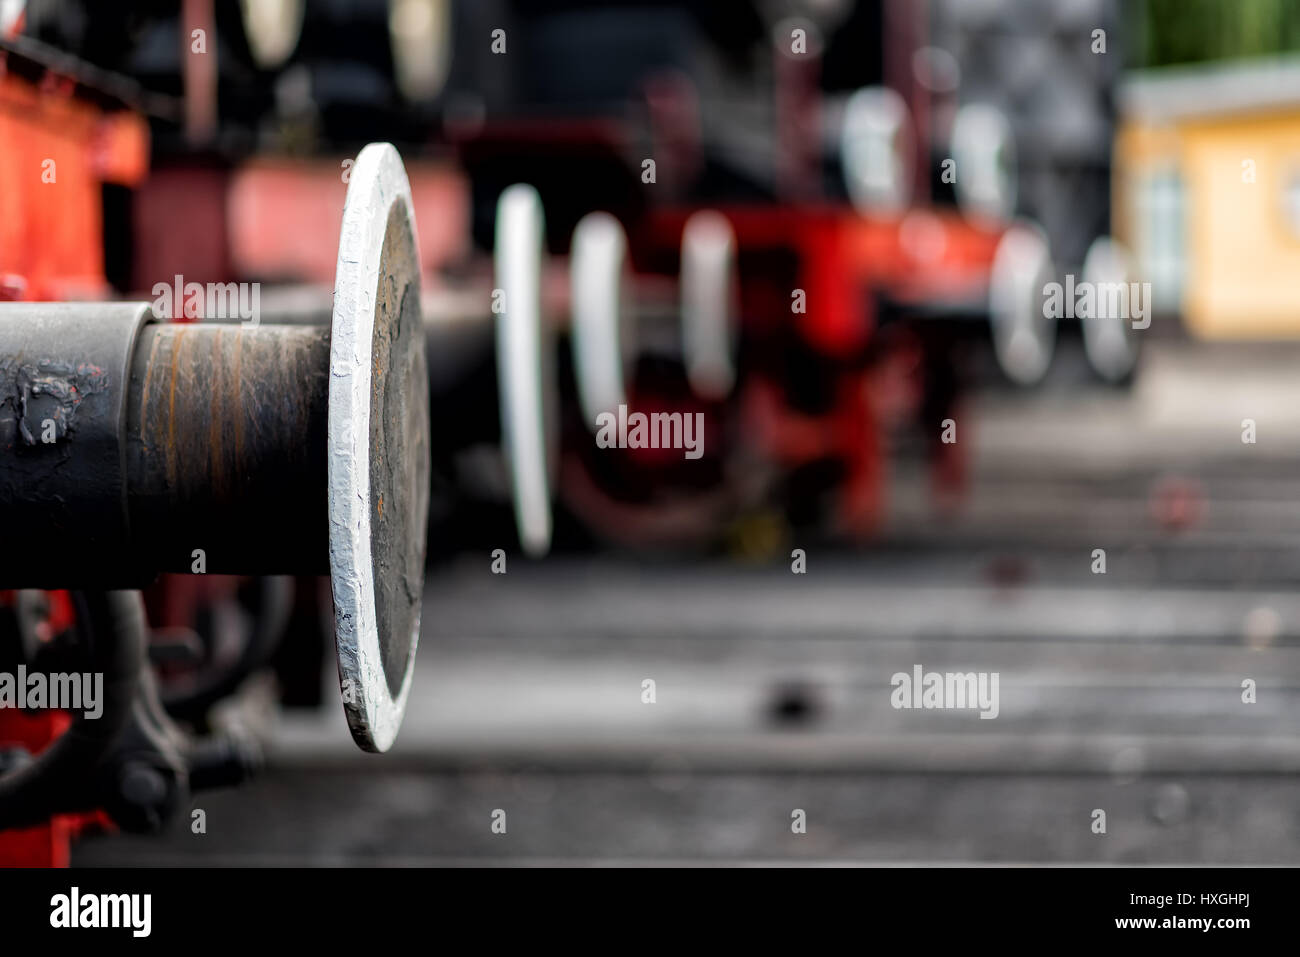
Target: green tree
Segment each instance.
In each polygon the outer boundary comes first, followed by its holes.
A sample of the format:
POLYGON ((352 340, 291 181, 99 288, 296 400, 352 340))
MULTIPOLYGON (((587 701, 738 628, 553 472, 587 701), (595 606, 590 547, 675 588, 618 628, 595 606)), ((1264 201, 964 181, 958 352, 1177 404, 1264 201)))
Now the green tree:
POLYGON ((1143 0, 1137 3, 1125 4, 1130 30, 1135 30, 1139 39, 1128 48, 1136 55, 1135 66, 1156 66, 1275 54, 1300 51, 1300 0, 1143 0))

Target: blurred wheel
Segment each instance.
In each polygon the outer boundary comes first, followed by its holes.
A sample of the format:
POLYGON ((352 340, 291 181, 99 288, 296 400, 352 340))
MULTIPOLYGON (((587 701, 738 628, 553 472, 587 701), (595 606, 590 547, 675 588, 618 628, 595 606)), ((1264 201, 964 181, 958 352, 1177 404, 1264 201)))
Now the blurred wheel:
POLYGON ((597 427, 597 416, 604 412, 616 412, 626 401, 625 381, 630 372, 632 318, 624 303, 627 242, 622 226, 614 216, 605 212, 592 212, 579 221, 573 235, 570 258, 572 314, 572 342, 579 395, 586 424, 594 431, 597 427))
POLYGON ((686 222, 682 236, 680 284, 683 354, 690 386, 697 396, 713 401, 725 398, 734 386, 735 370, 737 293, 736 238, 730 222, 719 212, 705 210, 694 213, 686 222))
POLYGON ((556 464, 558 398, 555 393, 554 357, 542 316, 541 292, 544 216, 540 196, 531 185, 515 184, 504 191, 497 205, 495 252, 496 285, 504 300, 495 320, 502 439, 510 474, 517 529, 521 546, 529 555, 540 556, 549 550, 552 532, 552 517, 550 501, 550 471, 556 464))
POLYGON ((1043 288, 1054 276, 1049 244, 1044 232, 1033 223, 1021 222, 1008 227, 997 247, 991 271, 989 301, 994 348, 999 364, 1009 379, 1022 386, 1033 385, 1042 379, 1050 365, 1055 345, 1057 319, 1044 308, 1043 288))
POLYGON ((841 160, 846 189, 854 206, 865 215, 893 215, 903 212, 910 203, 912 191, 912 164, 913 134, 906 102, 895 91, 882 87, 869 87, 856 91, 846 103, 841 136, 841 160))
POLYGON ((1119 311, 1121 315, 1111 315, 1106 303, 1120 301, 1109 296, 1106 291, 1115 284, 1122 284, 1124 292, 1122 302, 1128 305, 1129 284, 1132 278, 1132 264, 1126 249, 1118 242, 1108 237, 1099 237, 1090 245, 1083 267, 1083 279, 1093 286, 1095 307, 1082 319, 1083 340, 1089 364, 1102 379, 1111 383, 1121 383, 1131 376, 1137 362, 1139 347, 1131 322, 1131 307, 1119 311))
POLYGON ((239 9, 248 48, 254 61, 260 69, 273 70, 284 65, 297 47, 303 28, 304 0, 240 0, 239 9))
POLYGON ((1016 210, 1018 192, 1017 165, 1014 135, 1010 121, 1001 110, 987 104, 975 103, 964 106, 958 111, 952 134, 952 151, 956 166, 955 192, 958 203, 964 214, 973 221, 992 224, 1002 224, 1010 221, 1016 210))

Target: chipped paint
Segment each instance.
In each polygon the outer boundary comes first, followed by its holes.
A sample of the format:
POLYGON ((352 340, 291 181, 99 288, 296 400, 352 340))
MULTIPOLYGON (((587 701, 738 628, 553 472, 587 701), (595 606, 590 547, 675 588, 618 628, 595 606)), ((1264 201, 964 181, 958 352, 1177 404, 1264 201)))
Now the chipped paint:
POLYGON ((43 443, 44 422, 54 422, 56 442, 66 440, 74 427, 77 409, 87 397, 107 390, 110 384, 109 377, 104 369, 92 363, 74 364, 65 360, 45 359, 26 361, 20 358, 0 359, 0 405, 12 408, 21 442, 29 447, 43 443))

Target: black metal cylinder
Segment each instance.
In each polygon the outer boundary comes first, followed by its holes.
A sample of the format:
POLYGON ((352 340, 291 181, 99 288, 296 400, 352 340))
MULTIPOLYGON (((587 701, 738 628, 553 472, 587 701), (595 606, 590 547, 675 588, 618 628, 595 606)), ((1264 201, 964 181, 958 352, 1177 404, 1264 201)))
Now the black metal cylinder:
POLYGON ((150 324, 141 331, 132 366, 126 413, 126 474, 132 545, 137 564, 159 571, 258 574, 328 573, 326 454, 329 352, 328 327, 215 324, 150 324))
POLYGON ((128 562, 129 530, 123 446, 127 384, 136 338, 149 316, 148 304, 0 303, 0 588, 33 587, 73 587, 105 580, 98 573, 112 569, 123 587, 140 584, 141 573, 128 562))
POLYGON ((151 323, 148 304, 29 304, 0 304, 0 588, 137 587, 163 571, 254 574, 315 574, 328 572, 327 437, 330 336, 329 327, 260 325, 151 323))

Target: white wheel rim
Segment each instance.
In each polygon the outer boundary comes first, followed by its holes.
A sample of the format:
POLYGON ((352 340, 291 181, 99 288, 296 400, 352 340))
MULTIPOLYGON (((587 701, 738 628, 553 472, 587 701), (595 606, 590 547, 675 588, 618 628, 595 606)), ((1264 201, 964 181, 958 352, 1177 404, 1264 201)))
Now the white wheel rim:
POLYGON ((614 412, 626 402, 625 370, 630 319, 622 302, 627 243, 622 226, 614 216, 604 212, 593 212, 578 222, 573 235, 571 254, 572 343, 580 402, 587 425, 594 432, 597 428, 597 417, 604 412, 614 412))
POLYGON ((549 483, 548 458, 553 411, 543 343, 546 336, 541 311, 541 269, 544 227, 541 199, 533 186, 519 184, 509 187, 499 199, 496 222, 495 265, 497 288, 504 292, 504 305, 495 318, 502 436, 511 479, 514 509, 520 544, 527 554, 538 556, 549 550, 552 530, 549 483))
POLYGON ((1048 315, 1044 305, 1044 286, 1053 278, 1053 268, 1048 241, 1043 231, 1033 224, 1019 223, 1009 228, 1002 237, 995 252, 990 281, 990 311, 995 351, 1001 368, 1012 381, 1022 385, 1031 385, 1041 380, 1049 367, 1055 343, 1056 317, 1048 315))
POLYGON ((304 10, 304 0, 240 0, 240 10, 248 46, 255 62, 263 69, 274 69, 283 65, 296 49, 302 33, 304 10))
POLYGON ((731 224, 721 213, 706 210, 694 213, 687 221, 683 230, 681 257, 681 302, 683 350, 689 382, 696 395, 709 400, 720 400, 730 393, 735 381, 734 354, 736 348, 734 322, 736 294, 736 240, 731 224))
POLYGON ((1018 186, 1014 134, 1009 120, 1003 112, 990 105, 975 103, 961 107, 955 120, 952 135, 952 150, 955 163, 955 189, 957 201, 963 212, 971 219, 992 224, 1008 223, 1014 214, 1017 202, 1018 186))
POLYGON ((430 102, 443 90, 451 66, 451 5, 449 0, 389 0, 388 24, 395 79, 403 96, 413 102, 430 102))
POLYGON ((1124 378, 1134 367, 1137 357, 1137 343, 1131 327, 1131 316, 1100 315, 1108 298, 1104 293, 1108 284, 1128 284, 1132 276, 1131 260, 1123 246, 1108 237, 1099 237, 1090 245, 1082 270, 1084 280, 1092 284, 1094 295, 1094 309, 1081 320, 1086 355, 1092 368, 1105 380, 1115 382, 1124 378))
POLYGON ((905 102, 898 93, 886 87, 868 87, 855 92, 846 103, 841 134, 841 162, 846 188, 855 207, 865 215, 898 214, 909 206, 913 187, 912 152, 913 137, 909 113, 905 102))

